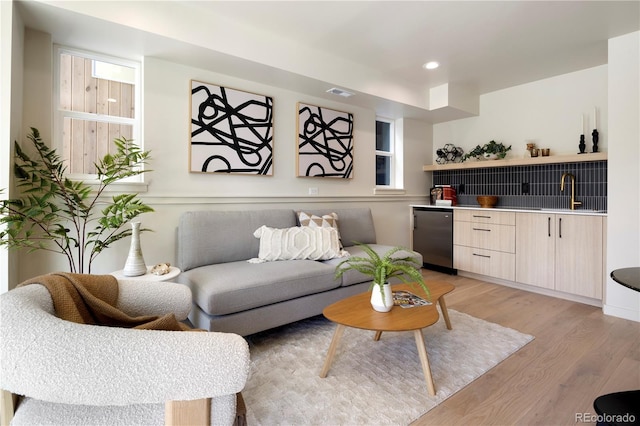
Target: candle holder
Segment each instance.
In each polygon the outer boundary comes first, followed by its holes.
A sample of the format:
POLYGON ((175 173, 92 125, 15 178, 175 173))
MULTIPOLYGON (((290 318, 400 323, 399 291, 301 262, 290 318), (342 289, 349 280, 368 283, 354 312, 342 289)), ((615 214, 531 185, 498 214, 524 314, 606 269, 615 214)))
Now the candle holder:
POLYGON ((580 150, 579 154, 584 154, 585 152, 586 145, 585 141, 585 137, 583 133, 581 136, 580 134, 579 150, 580 150))
POLYGON ((593 140, 592 152, 594 153, 598 152, 598 147, 599 135, 597 129, 594 129, 592 133, 592 142, 593 140))

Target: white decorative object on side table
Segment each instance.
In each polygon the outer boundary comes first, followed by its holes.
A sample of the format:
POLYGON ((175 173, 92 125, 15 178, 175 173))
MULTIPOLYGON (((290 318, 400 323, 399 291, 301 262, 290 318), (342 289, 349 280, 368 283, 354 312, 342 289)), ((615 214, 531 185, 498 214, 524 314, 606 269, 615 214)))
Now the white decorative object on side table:
POLYGON ((144 275, 148 271, 142 254, 139 235, 140 231, 140 221, 131 222, 132 231, 131 238, 131 243, 129 253, 123 270, 122 271, 124 276, 128 277, 132 277, 144 275))
POLYGON ((132 280, 155 281, 159 282, 162 281, 168 281, 176 277, 181 273, 180 269, 176 267, 170 266, 168 272, 162 275, 158 275, 151 273, 152 267, 148 267, 145 274, 133 277, 124 275, 123 270, 111 272, 111 275, 115 276, 118 280, 132 280))

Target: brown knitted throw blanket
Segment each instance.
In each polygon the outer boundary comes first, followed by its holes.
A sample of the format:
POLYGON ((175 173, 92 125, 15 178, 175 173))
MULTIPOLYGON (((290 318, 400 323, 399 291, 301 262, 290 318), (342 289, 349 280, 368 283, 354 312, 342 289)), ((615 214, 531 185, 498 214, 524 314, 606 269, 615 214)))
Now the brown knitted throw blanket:
POLYGON ((59 272, 39 276, 28 280, 18 285, 40 284, 46 287, 51 295, 56 315, 61 319, 84 324, 143 329, 181 331, 186 330, 191 330, 191 328, 177 320, 174 314, 169 314, 162 316, 142 316, 132 317, 116 307, 119 289, 117 279, 111 275, 99 275, 68 273, 59 272))

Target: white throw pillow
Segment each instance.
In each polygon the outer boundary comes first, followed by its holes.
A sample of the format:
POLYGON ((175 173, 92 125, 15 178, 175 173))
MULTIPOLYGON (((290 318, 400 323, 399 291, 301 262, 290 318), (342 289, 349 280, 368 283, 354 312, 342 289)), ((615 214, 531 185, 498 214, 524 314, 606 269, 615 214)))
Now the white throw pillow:
POLYGON ((331 227, 335 228, 338 232, 338 236, 340 244, 340 249, 344 248, 339 231, 338 220, 338 215, 334 212, 320 216, 302 211, 298 211, 296 212, 300 226, 319 227, 331 227))
POLYGON ((325 260, 350 255, 345 251, 340 249, 337 229, 330 227, 322 227, 316 228, 308 227, 274 228, 268 227, 263 225, 254 232, 255 237, 260 239, 258 258, 250 259, 250 263, 258 263, 267 261, 304 259, 315 260, 325 260))

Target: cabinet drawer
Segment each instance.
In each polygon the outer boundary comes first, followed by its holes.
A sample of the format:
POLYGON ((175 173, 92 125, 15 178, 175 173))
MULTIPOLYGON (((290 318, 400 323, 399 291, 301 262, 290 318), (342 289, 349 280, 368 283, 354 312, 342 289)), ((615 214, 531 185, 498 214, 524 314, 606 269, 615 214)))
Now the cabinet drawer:
POLYGON ((454 268, 461 270, 511 281, 515 281, 515 254, 473 248, 469 247, 454 245, 454 268))
POLYGON ((454 223, 454 244, 464 246, 506 252, 511 253, 515 253, 515 226, 490 224, 491 223, 463 222, 458 221, 454 223))
POLYGON ((507 225, 515 225, 515 212, 511 212, 497 211, 493 209, 477 209, 479 210, 456 209, 454 213, 454 221, 474 222, 507 225))

